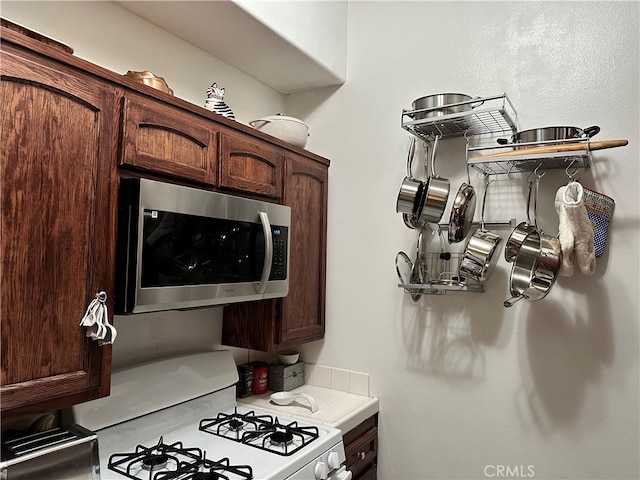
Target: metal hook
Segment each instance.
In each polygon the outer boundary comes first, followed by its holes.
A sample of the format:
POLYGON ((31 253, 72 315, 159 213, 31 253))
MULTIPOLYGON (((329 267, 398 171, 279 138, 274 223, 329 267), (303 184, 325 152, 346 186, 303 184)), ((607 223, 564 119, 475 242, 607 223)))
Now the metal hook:
POLYGON ((535 172, 536 171, 530 171, 529 175, 527 176, 526 181, 529 183, 533 183, 532 177, 534 176, 535 172))
POLYGON ((570 173, 570 168, 573 166, 576 161, 575 157, 566 168, 565 173, 568 177, 571 183, 572 182, 577 181, 580 177, 576 178, 576 174, 580 171, 579 167, 575 167, 574 171, 570 173))
POLYGON ((535 175, 537 180, 541 179, 546 173, 546 171, 544 171, 540 174, 539 175, 538 170, 542 167, 542 163, 541 163, 536 166, 536 167, 527 177, 527 182, 531 182, 530 178, 534 175, 535 175))
POLYGON ((511 176, 512 172, 512 171, 515 167, 515 162, 509 162, 509 168, 507 172, 507 176, 508 178, 513 180, 514 178, 511 176))

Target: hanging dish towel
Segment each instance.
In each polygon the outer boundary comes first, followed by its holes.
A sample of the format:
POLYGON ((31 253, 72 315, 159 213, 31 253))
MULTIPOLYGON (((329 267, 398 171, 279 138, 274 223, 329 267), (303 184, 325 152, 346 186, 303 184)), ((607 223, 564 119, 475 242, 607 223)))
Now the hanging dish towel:
POLYGON ((594 240, 594 231, 588 215, 583 196, 584 190, 581 184, 574 180, 567 185, 564 193, 563 202, 564 208, 568 215, 569 223, 574 235, 574 252, 576 261, 582 273, 586 275, 592 275, 595 271, 596 262, 594 240))
POLYGON ((561 276, 571 277, 574 273, 574 235, 570 225, 568 215, 564 207, 563 199, 567 186, 563 186, 558 189, 555 198, 555 208, 558 214, 559 220, 559 237, 562 254, 562 260, 559 272, 561 276))
POLYGON ((561 265, 560 274, 564 276, 572 276, 575 262, 583 274, 590 275, 594 274, 596 263, 595 256, 594 231, 588 215, 584 200, 584 189, 580 183, 574 181, 560 188, 556 194, 555 206, 559 216, 559 237, 563 254, 563 261, 561 265))
POLYGON ((610 222, 614 211, 615 203, 613 199, 601 193, 585 188, 584 189, 584 198, 586 209, 594 231, 595 253, 596 258, 602 256, 606 247, 608 236, 610 222))

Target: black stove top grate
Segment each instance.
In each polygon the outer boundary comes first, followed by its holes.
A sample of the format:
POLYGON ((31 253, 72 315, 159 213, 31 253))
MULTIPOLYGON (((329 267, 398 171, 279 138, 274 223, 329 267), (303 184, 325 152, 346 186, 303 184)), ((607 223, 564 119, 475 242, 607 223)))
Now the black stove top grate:
POLYGON ((257 415, 253 411, 243 414, 238 412, 236 407, 233 414, 219 413, 216 418, 210 418, 201 420, 199 426, 199 430, 232 440, 241 441, 243 435, 249 432, 253 432, 258 431, 261 425, 274 423, 273 417, 267 414, 257 415))
POLYGON ((215 418, 208 418, 200 421, 199 430, 211 434, 223 437, 273 453, 285 456, 292 455, 319 437, 319 429, 314 426, 300 426, 295 421, 285 425, 280 422, 277 417, 273 417, 269 415, 257 415, 252 411, 245 413, 239 413, 236 408, 233 414, 220 414, 215 418))
POLYGON ((139 444, 133 452, 111 454, 108 463, 109 469, 133 480, 229 480, 231 475, 233 479, 253 480, 253 469, 248 465, 232 465, 227 457, 217 461, 206 458, 206 453, 198 448, 186 448, 181 441, 168 445, 163 442, 164 438, 160 437, 159 442, 151 448, 139 444))
POLYGON ((203 454, 201 449, 197 448, 185 448, 181 441, 170 445, 165 444, 161 436, 159 442, 152 447, 146 447, 142 445, 138 445, 134 452, 122 453, 117 453, 110 456, 108 463, 108 468, 133 480, 155 480, 155 476, 160 468, 176 470, 181 463, 188 461, 192 463, 202 458, 203 454))
POLYGON ((153 480, 231 480, 227 474, 232 474, 234 478, 250 480, 254 479, 252 468, 248 465, 231 465, 229 458, 224 458, 218 461, 207 460, 205 452, 204 458, 193 464, 185 464, 180 466, 178 470, 171 472, 160 472, 153 480))

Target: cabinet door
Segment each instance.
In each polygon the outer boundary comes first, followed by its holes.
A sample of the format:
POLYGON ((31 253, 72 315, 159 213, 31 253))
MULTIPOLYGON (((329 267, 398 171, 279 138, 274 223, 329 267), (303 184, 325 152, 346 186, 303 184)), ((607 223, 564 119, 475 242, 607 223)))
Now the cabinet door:
POLYGON ((287 154, 285 160, 284 203, 291 207, 290 251, 289 266, 289 293, 285 298, 235 304, 225 307, 222 334, 222 344, 265 351, 272 351, 323 338, 325 322, 326 231, 327 211, 328 166, 295 154, 287 154))
POLYGON ((281 344, 290 345, 319 339, 324 337, 325 317, 327 208, 328 168, 301 156, 288 155, 286 159, 286 178, 284 194, 284 203, 291 207, 289 283, 290 287, 289 294, 283 299, 281 332, 279 340, 281 344))
POLYGON ((151 172, 194 181, 214 186, 217 163, 217 133, 211 130, 213 123, 202 120, 196 116, 150 99, 139 99, 135 97, 125 97, 123 109, 123 133, 120 164, 151 172))
POLYGON ((115 90, 51 61, 30 60, 28 55, 3 44, 0 61, 2 81, 1 132, 2 141, 1 188, 1 340, 1 373, 2 421, 6 422, 21 416, 62 407, 108 394, 111 356, 111 346, 102 347, 87 338, 79 324, 91 299, 102 289, 111 295, 114 269, 114 221, 116 212, 112 184, 115 178, 115 90))
POLYGON ((265 143, 241 135, 222 133, 221 138, 221 148, 219 186, 221 187, 278 199, 282 196, 283 159, 277 148, 265 143))
POLYGON ((354 480, 375 480, 377 476, 378 429, 378 420, 377 413, 344 435, 346 462, 347 469, 352 472, 354 480))

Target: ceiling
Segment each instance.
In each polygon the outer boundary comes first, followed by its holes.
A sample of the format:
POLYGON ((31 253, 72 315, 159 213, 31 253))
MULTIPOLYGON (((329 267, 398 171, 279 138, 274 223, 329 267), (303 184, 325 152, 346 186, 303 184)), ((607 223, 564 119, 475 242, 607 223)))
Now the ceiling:
POLYGON ((116 1, 120 6, 158 26, 244 72, 283 94, 288 94, 311 89, 344 84, 344 79, 326 67, 232 1, 116 1))

